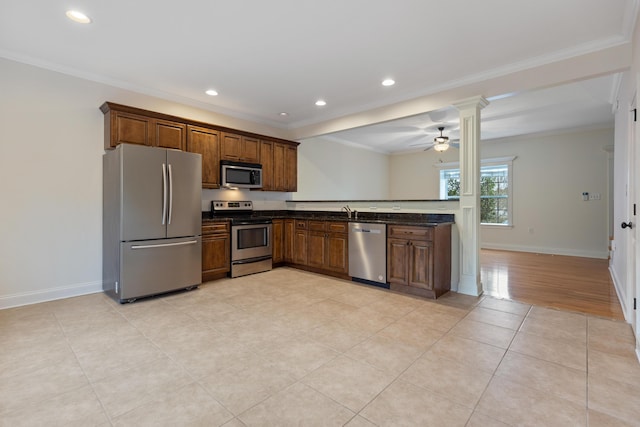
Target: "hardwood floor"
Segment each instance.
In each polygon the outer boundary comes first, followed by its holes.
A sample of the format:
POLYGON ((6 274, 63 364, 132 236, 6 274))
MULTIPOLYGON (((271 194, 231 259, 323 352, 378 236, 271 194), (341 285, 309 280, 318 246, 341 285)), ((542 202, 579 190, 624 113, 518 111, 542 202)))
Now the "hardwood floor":
POLYGON ((574 311, 620 320, 624 318, 608 269, 608 260, 543 254, 482 249, 481 254, 481 277, 485 294, 500 298, 504 298, 525 303, 574 311))

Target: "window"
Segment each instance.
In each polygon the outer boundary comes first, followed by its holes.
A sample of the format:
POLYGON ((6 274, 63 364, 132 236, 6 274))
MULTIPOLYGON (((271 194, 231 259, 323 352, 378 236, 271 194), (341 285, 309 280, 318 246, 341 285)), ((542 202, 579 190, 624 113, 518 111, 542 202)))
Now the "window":
MULTIPOLYGON (((483 161, 481 167, 480 196, 480 206, 481 224, 499 225, 508 226, 512 225, 512 199, 511 170, 513 157, 508 159, 493 159, 496 160, 509 160, 502 162, 495 162, 483 161)), ((440 199, 459 199, 460 195, 460 169, 442 169, 440 172, 440 199)))

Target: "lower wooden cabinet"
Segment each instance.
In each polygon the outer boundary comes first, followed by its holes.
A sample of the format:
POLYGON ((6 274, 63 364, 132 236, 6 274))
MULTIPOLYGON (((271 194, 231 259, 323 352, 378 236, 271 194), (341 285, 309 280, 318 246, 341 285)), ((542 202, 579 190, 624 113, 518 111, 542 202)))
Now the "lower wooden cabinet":
POLYGON ((315 267, 324 270, 347 274, 348 272, 348 227, 346 222, 322 221, 309 221, 308 244, 308 266, 315 267))
POLYGON ((451 224, 442 224, 437 226, 421 227, 392 225, 388 226, 387 251, 387 274, 391 289, 432 298, 436 298, 450 290, 451 258, 451 224))
POLYGON ((307 267, 312 271, 323 272, 342 276, 348 274, 348 226, 346 222, 336 221, 308 220, 287 220, 284 223, 284 262, 300 267, 307 267))
POLYGON ((292 263, 298 264, 306 266, 308 263, 308 229, 307 231, 308 222, 305 220, 295 220, 293 240, 293 250, 292 263))
POLYGON ((295 230, 295 219, 285 219, 283 223, 284 229, 284 238, 283 236, 284 252, 283 256, 285 262, 289 263, 293 263, 294 244, 295 230))
POLYGON ((221 277, 230 271, 230 233, 229 222, 220 222, 203 224, 202 231, 202 280, 205 281, 221 277))
POLYGON ((284 253, 284 247, 285 243, 284 234, 284 219, 273 219, 272 224, 272 261, 274 264, 281 263, 285 260, 284 253))

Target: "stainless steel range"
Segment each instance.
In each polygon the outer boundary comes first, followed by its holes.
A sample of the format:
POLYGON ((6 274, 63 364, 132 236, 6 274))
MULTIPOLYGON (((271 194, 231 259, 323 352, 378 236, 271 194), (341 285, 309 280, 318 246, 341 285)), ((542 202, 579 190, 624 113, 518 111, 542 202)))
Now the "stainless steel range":
POLYGON ((231 222, 231 277, 237 277, 255 273, 267 271, 272 269, 272 219, 268 217, 255 216, 253 209, 253 203, 249 201, 211 201, 211 213, 214 218, 229 218, 231 222))

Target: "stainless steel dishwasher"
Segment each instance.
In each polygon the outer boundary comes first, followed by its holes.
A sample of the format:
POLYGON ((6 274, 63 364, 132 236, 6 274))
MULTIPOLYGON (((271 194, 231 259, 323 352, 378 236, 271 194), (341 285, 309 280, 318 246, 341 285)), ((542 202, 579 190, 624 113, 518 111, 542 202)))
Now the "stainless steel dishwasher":
POLYGON ((349 274, 354 280, 371 283, 380 286, 388 287, 386 277, 386 224, 349 222, 349 274))

